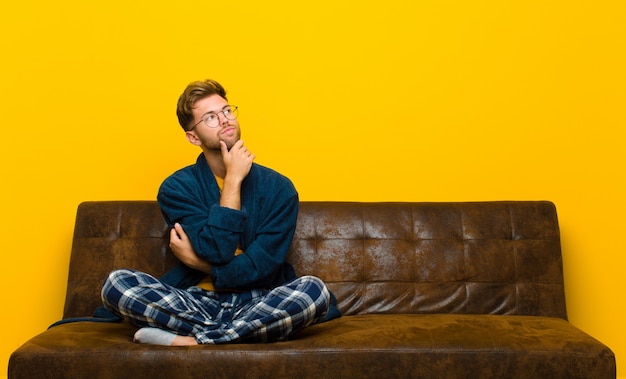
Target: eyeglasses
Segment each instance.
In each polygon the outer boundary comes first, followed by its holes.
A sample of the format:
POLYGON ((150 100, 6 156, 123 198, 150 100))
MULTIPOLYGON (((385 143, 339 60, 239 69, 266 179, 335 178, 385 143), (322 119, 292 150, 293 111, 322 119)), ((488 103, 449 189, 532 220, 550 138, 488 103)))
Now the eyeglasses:
POLYGON ((207 127, 211 128, 215 128, 219 126, 220 122, 218 114, 222 113, 226 119, 235 120, 238 116, 238 107, 231 105, 226 105, 221 111, 215 112, 211 112, 207 113, 202 117, 200 121, 193 125, 188 131, 192 131, 196 126, 203 122, 207 127))

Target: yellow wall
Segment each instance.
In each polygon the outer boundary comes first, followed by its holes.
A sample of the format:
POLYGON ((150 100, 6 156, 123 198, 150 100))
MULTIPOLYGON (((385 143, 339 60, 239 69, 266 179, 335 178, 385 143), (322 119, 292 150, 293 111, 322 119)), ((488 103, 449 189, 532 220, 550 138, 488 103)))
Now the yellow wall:
POLYGON ((245 141, 261 163, 275 168, 292 178, 305 200, 412 201, 521 200, 549 199, 556 203, 561 222, 568 311, 572 323, 612 347, 620 362, 626 352, 624 288, 626 265, 623 242, 626 187, 624 183, 626 6, 622 0, 571 1, 567 0, 475 0, 469 1, 393 0, 381 2, 342 1, 221 3, 194 0, 185 2, 123 1, 36 1, 3 3, 0 7, 0 92, 2 211, 1 223, 3 258, 0 277, 3 294, 1 361, 6 363, 11 351, 61 317, 76 205, 85 200, 124 199, 153 199, 160 181, 174 170, 193 162, 198 151, 186 142, 173 114, 178 95, 189 81, 209 77, 220 80, 231 92, 230 101, 239 106, 245 141))

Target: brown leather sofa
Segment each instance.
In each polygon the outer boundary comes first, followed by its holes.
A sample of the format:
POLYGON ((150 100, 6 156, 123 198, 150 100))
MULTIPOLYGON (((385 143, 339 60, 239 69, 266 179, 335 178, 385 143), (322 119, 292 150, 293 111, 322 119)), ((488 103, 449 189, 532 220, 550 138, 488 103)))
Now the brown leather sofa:
MULTIPOLYGON (((414 203, 364 203, 302 202, 290 259, 299 273, 322 277, 337 297, 343 317, 308 328, 289 341, 267 344, 243 344, 185 347, 165 347, 132 343, 134 328, 126 323, 76 322, 55 326, 32 338, 12 354, 9 365, 9 379, 41 378, 311 378, 616 378, 615 356, 611 350, 567 321, 559 230, 555 206, 549 202, 414 203)), ((100 304, 99 289, 107 273, 115 268, 129 267, 160 275, 176 262, 168 250, 168 231, 155 201, 85 202, 78 209, 71 259, 64 317, 89 316, 100 304)))

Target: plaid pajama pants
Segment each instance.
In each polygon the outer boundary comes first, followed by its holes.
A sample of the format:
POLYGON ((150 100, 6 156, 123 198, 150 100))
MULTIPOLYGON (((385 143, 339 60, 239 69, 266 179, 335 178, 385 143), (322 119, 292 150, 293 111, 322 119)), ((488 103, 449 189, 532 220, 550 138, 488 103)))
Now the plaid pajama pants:
POLYGON ((132 324, 139 327, 149 326, 162 328, 183 336, 193 336, 199 344, 215 344, 233 342, 269 342, 283 340, 304 328, 322 319, 329 307, 330 295, 324 283, 318 278, 311 276, 304 276, 271 290, 256 290, 226 293, 209 291, 196 287, 181 290, 163 283, 151 275, 134 270, 122 269, 111 272, 102 289, 103 304, 111 311, 121 316, 132 324))

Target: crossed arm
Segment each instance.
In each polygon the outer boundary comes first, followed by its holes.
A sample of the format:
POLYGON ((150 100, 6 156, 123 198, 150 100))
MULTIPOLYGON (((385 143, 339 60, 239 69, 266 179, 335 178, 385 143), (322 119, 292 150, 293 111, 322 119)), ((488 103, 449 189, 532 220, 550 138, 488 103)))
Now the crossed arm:
POLYGON ((205 273, 210 274, 211 270, 211 266, 209 262, 200 258, 195 252, 187 235, 180 224, 176 223, 170 232, 170 243, 169 245, 175 255, 182 263, 191 268, 205 273))
MULTIPOLYGON (((244 146, 242 139, 235 143, 233 147, 229 150, 224 142, 220 141, 222 159, 224 163, 226 174, 224 180, 224 187, 221 193, 220 206, 239 210, 241 206, 240 191, 241 193, 241 183, 248 174, 250 170, 255 156, 244 146)), ((195 270, 210 274, 211 270, 211 266, 209 262, 199 257, 194 250, 187 235, 179 223, 175 223, 174 227, 170 230, 170 247, 175 255, 182 263, 195 270)))
MULTIPOLYGON (((285 266, 286 256, 294 234, 298 210, 298 196, 291 182, 287 179, 260 166, 256 168, 254 180, 247 182, 246 191, 250 193, 246 212, 236 209, 242 207, 240 192, 244 183, 240 178, 249 176, 247 165, 240 162, 252 158, 243 151, 238 151, 236 144, 229 153, 239 153, 243 156, 231 155, 241 165, 236 168, 228 166, 223 188, 217 200, 213 192, 210 197, 211 202, 218 200, 218 204, 212 203, 209 209, 205 209, 206 202, 197 190, 204 187, 196 185, 198 171, 184 170, 177 176, 168 178, 160 188, 158 199, 166 219, 171 226, 170 247, 182 266, 200 273, 210 274, 215 288, 256 288, 270 286, 293 274, 293 269, 285 266), (238 245, 245 250, 244 254, 234 255, 238 245), (254 225, 247 224, 248 216, 254 219, 254 225), (259 199, 263 199, 264 207, 258 207, 259 199), (195 201, 190 201, 189 196, 196 196, 195 201)), ((191 278, 184 269, 170 278, 172 285, 188 286, 195 284, 182 280, 180 276, 191 278)))

